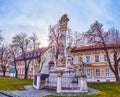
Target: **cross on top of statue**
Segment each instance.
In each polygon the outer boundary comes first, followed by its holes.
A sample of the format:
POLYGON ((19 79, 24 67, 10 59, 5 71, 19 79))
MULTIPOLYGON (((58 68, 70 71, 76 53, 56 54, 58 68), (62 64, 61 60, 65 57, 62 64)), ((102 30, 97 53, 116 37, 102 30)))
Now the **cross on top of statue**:
POLYGON ((68 19, 67 14, 64 14, 59 21, 60 25, 60 32, 66 32, 67 28, 67 22, 69 21, 69 17, 68 19))

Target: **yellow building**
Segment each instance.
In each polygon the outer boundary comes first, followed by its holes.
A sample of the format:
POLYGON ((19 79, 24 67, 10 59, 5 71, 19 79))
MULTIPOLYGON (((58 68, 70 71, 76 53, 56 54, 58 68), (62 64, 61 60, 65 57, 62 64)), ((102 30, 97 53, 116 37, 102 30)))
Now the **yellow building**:
MULTIPOLYGON (((78 48, 74 48, 71 52, 72 57, 73 55, 73 64, 79 64, 80 60, 81 57, 84 63, 85 61, 85 72, 84 72, 87 76, 88 83, 89 82, 96 82, 101 81, 99 82, 111 81, 115 81, 115 79, 114 75, 111 70, 110 71, 109 65, 107 61, 107 57, 105 51, 104 51, 102 46, 101 45, 98 45, 94 46, 83 46, 78 48)), ((43 51, 40 52, 44 53, 41 55, 47 58, 46 62, 45 62, 41 72, 41 74, 49 74, 49 72, 50 64, 49 64, 52 58, 51 51, 52 47, 47 47, 49 48, 38 49, 43 51)), ((18 58, 17 63, 18 77, 20 78, 24 78, 24 71, 25 73, 24 65, 24 61, 22 59, 18 58)), ((33 64, 35 64, 37 60, 37 58, 36 57, 32 58, 34 57, 30 58, 27 59, 30 60, 31 60, 28 72, 28 78, 33 79, 34 73, 34 68, 33 64)), ((113 63, 113 52, 112 45, 107 45, 109 53, 110 58, 112 61, 113 63)), ((117 47, 120 51, 120 45, 117 45, 117 47)), ((28 55, 29 56, 33 53, 29 52, 28 55)), ((120 65, 119 67, 119 74, 120 72, 120 65)))
MULTIPOLYGON (((52 46, 47 46, 49 47, 45 47, 37 49, 33 52, 33 51, 28 52, 27 55, 27 62, 29 62, 30 61, 28 73, 28 79, 33 79, 34 77, 34 75, 35 71, 34 66, 37 62, 38 58, 36 55, 36 53, 41 53, 42 57, 44 57, 46 59, 44 63, 41 71, 41 75, 44 75, 45 76, 49 74, 49 67, 50 69, 49 65, 50 67, 49 62, 51 61, 52 57, 51 53, 52 54, 51 52, 52 46), (34 57, 33 55, 34 53, 34 57)), ((24 61, 20 55, 19 57, 17 57, 16 67, 17 67, 18 74, 18 78, 24 78, 25 67, 24 62, 24 61)))
MULTIPOLYGON (((80 59, 82 58, 83 62, 85 62, 86 66, 85 64, 85 73, 88 79, 88 82, 97 82, 101 81, 99 82, 111 81, 115 81, 115 78, 113 72, 110 70, 109 65, 107 61, 107 57, 105 51, 103 50, 103 46, 99 44, 100 45, 92 46, 84 46, 73 49, 71 52, 73 56, 73 64, 79 64, 80 59)), ((107 45, 108 49, 109 57, 110 55, 110 61, 111 59, 113 63, 113 52, 112 45, 107 45)), ((120 51, 120 45, 117 45, 117 47, 120 51)), ((120 72, 120 63, 119 65, 119 74, 120 72)))

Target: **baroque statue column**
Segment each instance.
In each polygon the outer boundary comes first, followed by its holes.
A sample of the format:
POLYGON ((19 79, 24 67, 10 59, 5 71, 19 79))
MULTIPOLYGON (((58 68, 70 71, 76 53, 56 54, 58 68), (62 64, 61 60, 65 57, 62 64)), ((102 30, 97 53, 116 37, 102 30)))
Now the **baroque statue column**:
POLYGON ((60 44, 59 51, 60 53, 58 57, 57 64, 56 63, 57 67, 66 67, 66 56, 67 58, 66 51, 66 35, 67 27, 67 23, 69 20, 67 16, 67 14, 64 14, 59 21, 60 27, 60 34, 61 32, 60 40, 60 44))

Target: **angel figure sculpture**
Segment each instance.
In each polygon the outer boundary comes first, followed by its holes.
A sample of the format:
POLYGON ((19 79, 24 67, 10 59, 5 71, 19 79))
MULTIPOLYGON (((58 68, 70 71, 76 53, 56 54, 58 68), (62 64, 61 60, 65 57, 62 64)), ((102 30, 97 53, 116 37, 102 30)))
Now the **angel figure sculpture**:
POLYGON ((79 63, 79 64, 74 66, 75 72, 75 76, 79 77, 84 75, 84 68, 85 64, 82 60, 82 58, 80 58, 79 63))
POLYGON ((35 70, 35 74, 36 72, 37 74, 41 72, 43 65, 46 59, 42 57, 41 56, 41 60, 36 62, 37 63, 33 65, 35 70))

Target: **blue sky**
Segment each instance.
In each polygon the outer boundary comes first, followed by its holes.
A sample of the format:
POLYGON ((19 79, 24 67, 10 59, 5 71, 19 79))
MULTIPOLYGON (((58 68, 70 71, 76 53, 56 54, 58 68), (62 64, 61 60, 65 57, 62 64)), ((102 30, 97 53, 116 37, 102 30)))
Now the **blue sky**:
POLYGON ((16 33, 23 32, 30 34, 34 32, 39 36, 39 39, 44 47, 47 43, 48 29, 49 25, 52 24, 56 24, 56 23, 64 13, 67 13, 70 20, 68 24, 69 28, 71 28, 73 33, 76 31, 81 32, 87 31, 89 28, 90 24, 91 24, 96 20, 104 24, 104 28, 107 30, 109 28, 114 27, 120 30, 120 5, 120 0, 0 0, 0 29, 2 30, 2 34, 7 42, 10 42, 12 38, 16 33))

